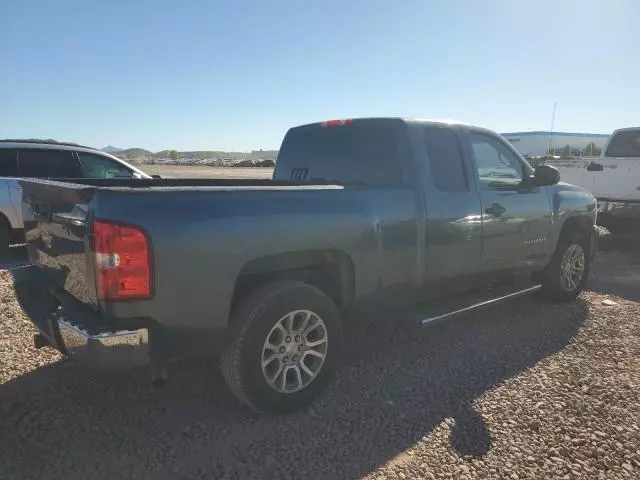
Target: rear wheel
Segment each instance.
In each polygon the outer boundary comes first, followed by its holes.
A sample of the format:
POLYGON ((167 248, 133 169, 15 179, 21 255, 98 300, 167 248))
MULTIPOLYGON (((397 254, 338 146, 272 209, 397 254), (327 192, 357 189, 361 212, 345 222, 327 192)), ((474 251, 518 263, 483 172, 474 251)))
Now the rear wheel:
POLYGON ((558 301, 572 301, 582 291, 588 275, 590 266, 590 247, 588 237, 577 232, 570 232, 562 235, 555 252, 544 273, 542 285, 544 294, 550 299, 558 301))
POLYGON ((232 391, 241 401, 255 410, 281 413, 295 411, 309 404, 327 385, 338 363, 342 337, 341 325, 338 311, 330 298, 320 290, 310 285, 299 282, 284 281, 268 284, 244 300, 234 314, 231 329, 231 340, 222 357, 222 369, 226 382, 232 391))

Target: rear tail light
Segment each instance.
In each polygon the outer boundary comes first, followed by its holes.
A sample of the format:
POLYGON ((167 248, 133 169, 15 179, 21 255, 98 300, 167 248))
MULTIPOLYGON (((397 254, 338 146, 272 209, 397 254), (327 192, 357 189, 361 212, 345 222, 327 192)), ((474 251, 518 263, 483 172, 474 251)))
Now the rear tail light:
POLYGON ((352 119, 344 119, 340 120, 329 120, 325 122, 322 123, 322 127, 325 128, 331 127, 346 126, 350 125, 354 122, 353 121, 352 119))
POLYGON ((145 234, 138 228, 131 226, 126 226, 106 221, 93 221, 93 233, 95 249, 96 282, 98 298, 113 301, 129 299, 142 299, 151 297, 151 268, 149 243, 145 234))

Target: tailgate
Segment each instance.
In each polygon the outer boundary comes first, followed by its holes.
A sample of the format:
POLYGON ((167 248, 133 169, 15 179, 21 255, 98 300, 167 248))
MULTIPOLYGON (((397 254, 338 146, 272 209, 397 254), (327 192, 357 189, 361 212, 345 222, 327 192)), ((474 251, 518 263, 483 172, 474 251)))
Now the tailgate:
POLYGON ((97 308, 94 271, 90 245, 90 226, 91 214, 90 205, 96 189, 90 186, 43 180, 21 180, 22 192, 22 207, 25 226, 25 236, 30 261, 40 269, 52 287, 62 289, 85 304, 97 308))

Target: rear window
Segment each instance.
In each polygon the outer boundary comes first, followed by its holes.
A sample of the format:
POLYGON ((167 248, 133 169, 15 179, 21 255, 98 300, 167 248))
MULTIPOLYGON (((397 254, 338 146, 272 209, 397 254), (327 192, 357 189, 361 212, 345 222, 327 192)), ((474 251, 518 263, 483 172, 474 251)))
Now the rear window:
POLYGON ((18 177, 17 160, 17 149, 0 149, 0 177, 18 177))
POLYGON ((49 178, 80 178, 79 166, 73 152, 66 150, 22 149, 19 152, 19 168, 20 176, 24 177, 49 178))
POLYGON ((628 131, 622 131, 617 133, 610 141, 605 152, 605 156, 610 157, 640 157, 640 130, 630 130, 628 131))
POLYGON ((463 192, 468 190, 463 161, 460 150, 459 144, 455 133, 451 129, 443 127, 427 127, 425 130, 425 139, 427 151, 429 158, 429 166, 432 179, 437 189, 443 192, 463 192))
POLYGON ((355 121, 351 124, 325 127, 317 125, 292 129, 286 135, 278 156, 274 178, 281 180, 290 180, 300 182, 317 182, 324 181, 348 184, 387 185, 401 185, 401 172, 395 126, 389 122, 381 123, 369 121, 363 122, 355 121))

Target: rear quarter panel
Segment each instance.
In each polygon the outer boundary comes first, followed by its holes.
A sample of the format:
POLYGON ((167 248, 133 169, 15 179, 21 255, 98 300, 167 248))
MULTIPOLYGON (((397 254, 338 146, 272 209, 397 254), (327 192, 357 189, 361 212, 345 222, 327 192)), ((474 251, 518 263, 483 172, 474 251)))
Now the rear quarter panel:
POLYGON ((230 315, 231 302, 237 278, 244 266, 253 260, 273 255, 314 250, 337 250, 348 255, 354 265, 355 281, 355 297, 360 298, 403 284, 415 284, 421 280, 418 276, 416 238, 416 203, 411 189, 397 188, 350 188, 341 190, 279 190, 209 191, 203 189, 188 191, 100 191, 95 202, 96 216, 142 226, 150 236, 153 246, 155 296, 152 300, 109 304, 105 308, 115 317, 149 317, 166 327, 180 329, 205 329, 226 326, 230 315))

